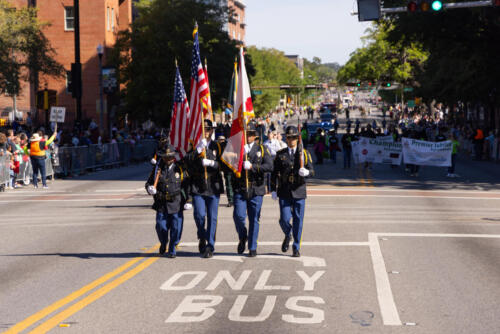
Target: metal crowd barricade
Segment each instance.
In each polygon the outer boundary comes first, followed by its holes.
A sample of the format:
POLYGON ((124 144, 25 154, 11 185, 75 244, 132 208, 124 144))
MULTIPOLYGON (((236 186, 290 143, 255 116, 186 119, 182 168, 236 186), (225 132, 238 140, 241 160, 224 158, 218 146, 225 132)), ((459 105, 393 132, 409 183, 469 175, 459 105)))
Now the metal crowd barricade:
POLYGON ((77 175, 99 168, 108 168, 127 165, 133 162, 137 162, 150 159, 154 154, 157 144, 157 140, 143 140, 138 143, 132 144, 127 142, 121 143, 108 143, 100 145, 95 145, 75 147, 59 147, 58 158, 59 156, 59 165, 56 169, 55 173, 65 176, 72 175, 77 175))
POLYGON ((5 154, 1 156, 0 157, 0 189, 4 190, 6 185, 9 181, 10 175, 10 161, 9 157, 5 154))

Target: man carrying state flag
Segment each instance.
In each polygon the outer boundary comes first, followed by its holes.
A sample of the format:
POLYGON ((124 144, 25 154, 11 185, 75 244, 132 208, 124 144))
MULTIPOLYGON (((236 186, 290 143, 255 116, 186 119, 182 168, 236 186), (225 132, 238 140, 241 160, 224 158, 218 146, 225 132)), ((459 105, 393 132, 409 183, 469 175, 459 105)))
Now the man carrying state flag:
POLYGON ((268 149, 255 141, 257 134, 255 120, 247 124, 247 120, 254 117, 253 107, 250 92, 250 88, 245 67, 243 49, 240 48, 240 64, 236 97, 234 105, 237 116, 233 121, 230 136, 222 157, 223 162, 237 175, 231 179, 234 192, 234 206, 233 217, 239 240, 237 248, 238 254, 243 254, 248 240, 249 257, 255 257, 258 237, 260 213, 264 195, 266 191, 264 174, 272 171, 273 162, 268 149), (247 215, 249 220, 249 230, 244 226, 247 215))
POLYGON ((209 91, 206 73, 202 66, 198 40, 198 29, 196 25, 193 35, 194 39, 191 68, 191 95, 190 138, 193 144, 193 150, 186 157, 186 162, 191 180, 191 189, 194 217, 197 228, 197 234, 199 241, 199 251, 205 259, 213 256, 217 223, 220 195, 223 191, 223 183, 220 170, 221 164, 220 158, 222 153, 221 145, 211 139, 214 129, 212 120, 203 118, 203 102, 208 106, 209 91))

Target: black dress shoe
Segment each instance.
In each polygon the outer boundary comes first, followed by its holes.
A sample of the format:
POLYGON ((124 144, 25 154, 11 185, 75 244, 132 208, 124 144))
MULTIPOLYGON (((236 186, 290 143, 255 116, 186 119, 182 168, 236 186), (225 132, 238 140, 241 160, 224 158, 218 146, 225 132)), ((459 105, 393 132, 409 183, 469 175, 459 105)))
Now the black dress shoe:
POLYGON ((166 244, 161 244, 159 248, 159 254, 162 255, 166 252, 166 244))
POLYGON ((200 240, 199 238, 199 243, 198 248, 199 246, 199 251, 201 254, 204 253, 206 246, 206 240, 202 238, 200 240))
POLYGON ((295 249, 293 249, 293 253, 292 257, 300 257, 300 254, 299 250, 295 249))
POLYGON ((171 259, 176 258, 176 254, 170 253, 169 252, 166 256, 168 257, 166 258, 173 258, 171 259))
POLYGON ((239 244, 238 242, 237 250, 238 254, 242 254, 244 253, 247 239, 245 236, 244 238, 240 239, 239 244))
POLYGON ((257 253, 256 250, 249 250, 249 252, 248 256, 251 257, 256 257, 257 253))
POLYGON ((290 236, 288 234, 287 237, 286 235, 282 244, 282 249, 281 247, 282 252, 287 252, 287 251, 289 247, 290 240, 290 236))
POLYGON ((208 247, 207 246, 203 255, 203 258, 211 258, 213 257, 213 253, 211 249, 208 247))

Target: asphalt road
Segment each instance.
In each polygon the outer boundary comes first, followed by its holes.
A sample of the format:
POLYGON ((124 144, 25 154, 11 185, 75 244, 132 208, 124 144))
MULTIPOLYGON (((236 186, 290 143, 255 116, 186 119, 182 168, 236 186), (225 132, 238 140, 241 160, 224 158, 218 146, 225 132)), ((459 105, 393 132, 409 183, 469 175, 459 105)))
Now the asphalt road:
POLYGON ((301 253, 299 260, 280 250, 283 235, 278 225, 279 207, 268 195, 264 200, 257 258, 236 255, 237 236, 232 219, 232 208, 225 207, 226 199, 221 197, 215 254, 212 259, 202 259, 197 252, 195 226, 191 211, 186 212, 181 248, 175 260, 158 256, 151 197, 142 189, 150 167, 146 164, 99 172, 75 179, 57 180, 46 190, 29 187, 0 194, 0 332, 107 333, 382 333, 500 333, 500 176, 498 164, 471 161, 463 158, 458 161, 457 172, 463 177, 456 179, 445 178, 445 168, 424 167, 417 178, 408 176, 403 169, 376 164, 371 171, 358 168, 343 170, 340 158, 336 165, 329 161, 316 168, 318 177, 310 181, 301 253))

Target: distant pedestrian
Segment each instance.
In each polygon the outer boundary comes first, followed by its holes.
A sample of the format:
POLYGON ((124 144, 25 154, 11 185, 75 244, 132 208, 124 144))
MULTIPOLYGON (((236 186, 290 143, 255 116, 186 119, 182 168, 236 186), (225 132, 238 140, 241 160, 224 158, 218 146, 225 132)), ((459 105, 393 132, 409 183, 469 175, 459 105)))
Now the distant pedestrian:
MULTIPOLYGON (((46 155, 46 151, 48 147, 54 140, 56 136, 57 132, 57 124, 56 122, 55 130, 51 137, 47 140, 44 140, 42 136, 38 133, 34 133, 30 139, 29 149, 29 153, 31 161, 33 172, 33 182, 34 188, 38 188, 38 171, 41 175, 42 184, 44 189, 48 188, 46 181, 46 168, 45 163, 46 155)), ((27 153, 28 148, 24 149, 27 153)))

